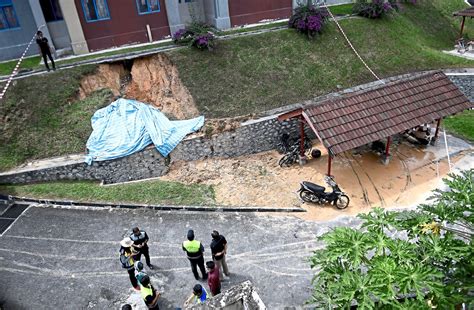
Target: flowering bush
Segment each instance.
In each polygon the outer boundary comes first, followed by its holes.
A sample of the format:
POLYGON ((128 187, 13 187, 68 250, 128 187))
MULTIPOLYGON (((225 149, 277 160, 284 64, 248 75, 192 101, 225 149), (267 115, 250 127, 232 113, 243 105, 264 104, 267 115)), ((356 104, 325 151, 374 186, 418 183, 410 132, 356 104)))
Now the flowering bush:
POLYGON ((309 4, 307 5, 301 5, 297 8, 295 10, 289 21, 289 27, 294 28, 299 32, 307 34, 309 38, 313 38, 319 33, 321 33, 324 26, 328 19, 329 15, 326 8, 321 8, 315 5, 309 4))
MULTIPOLYGON (((353 8, 353 12, 361 16, 369 18, 380 18, 391 13, 400 9, 399 4, 394 0, 357 0, 357 2, 353 8)), ((409 0, 413 3, 415 1, 409 0)))
POLYGON ((198 23, 194 22, 185 28, 177 31, 173 36, 173 41, 177 44, 182 45, 186 45, 190 46, 195 47, 201 50, 205 50, 206 49, 212 51, 215 46, 215 36, 213 31, 213 27, 206 24, 198 23))

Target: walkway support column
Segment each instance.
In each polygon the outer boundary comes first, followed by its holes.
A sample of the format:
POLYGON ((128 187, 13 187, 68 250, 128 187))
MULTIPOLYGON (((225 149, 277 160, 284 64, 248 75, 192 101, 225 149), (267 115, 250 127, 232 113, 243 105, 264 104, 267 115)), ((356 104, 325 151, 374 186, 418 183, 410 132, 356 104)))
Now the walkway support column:
POLYGON ((462 20, 460 34, 459 38, 462 38, 463 36, 463 32, 465 21, 465 17, 464 15, 462 20))
POLYGON ((390 135, 387 139, 386 145, 385 152, 382 157, 382 161, 384 165, 388 165, 390 160, 390 150, 391 138, 390 135))
POLYGON ((439 134, 439 129, 441 122, 442 119, 441 118, 437 120, 437 124, 436 129, 434 136, 431 140, 430 143, 431 145, 435 145, 439 134))
POLYGON ((304 121, 303 117, 300 117, 300 156, 303 157, 305 152, 304 145, 305 134, 304 133, 304 121))
POLYGON ((328 149, 328 167, 327 176, 331 176, 331 171, 332 157, 330 152, 328 149))

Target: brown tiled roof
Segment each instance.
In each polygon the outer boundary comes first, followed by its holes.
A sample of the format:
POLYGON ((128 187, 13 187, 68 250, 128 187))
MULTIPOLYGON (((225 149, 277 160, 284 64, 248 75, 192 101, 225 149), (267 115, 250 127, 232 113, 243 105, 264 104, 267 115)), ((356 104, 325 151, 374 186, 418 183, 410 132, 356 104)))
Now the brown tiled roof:
POLYGON ((459 16, 474 17, 474 7, 471 7, 464 10, 453 13, 454 16, 459 16))
POLYGON ((338 99, 333 99, 318 105, 308 107, 303 111, 303 115, 332 154, 336 154, 396 134, 425 123, 429 123, 437 119, 460 112, 473 106, 461 91, 441 72, 432 72, 408 80, 404 80, 383 85, 375 89, 363 91, 338 99))

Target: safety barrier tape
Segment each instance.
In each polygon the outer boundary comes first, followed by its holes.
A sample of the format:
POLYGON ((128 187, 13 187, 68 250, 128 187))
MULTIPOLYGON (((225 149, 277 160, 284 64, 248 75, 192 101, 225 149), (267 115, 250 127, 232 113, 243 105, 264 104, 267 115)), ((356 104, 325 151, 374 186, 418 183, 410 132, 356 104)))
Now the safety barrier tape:
MULTIPOLYGON (((36 32, 28 44, 25 50, 15 66, 13 71, 10 75, 1 93, 0 94, 0 100, 3 99, 3 98, 11 83, 13 78, 18 72, 21 63, 25 57, 27 52, 34 41, 36 37, 36 32)), ((45 27, 44 23, 43 25, 39 26, 37 30, 39 32, 41 28, 45 27)))
POLYGON ((345 33, 343 29, 330 10, 324 0, 324 6, 330 15, 333 20, 336 24, 338 28, 353 51, 363 64, 368 70, 375 78, 383 83, 384 83, 374 72, 367 64, 364 60, 360 55, 351 42, 345 33))

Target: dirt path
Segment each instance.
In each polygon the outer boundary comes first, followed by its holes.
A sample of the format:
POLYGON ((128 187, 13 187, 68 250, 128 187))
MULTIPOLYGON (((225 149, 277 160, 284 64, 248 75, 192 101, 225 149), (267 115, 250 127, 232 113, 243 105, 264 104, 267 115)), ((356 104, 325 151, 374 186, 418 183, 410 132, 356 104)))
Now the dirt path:
MULTIPOLYGON (((327 164, 327 154, 323 153, 322 158, 309 160, 307 164, 302 167, 296 164, 289 168, 281 168, 277 165, 281 155, 273 151, 230 159, 211 159, 193 162, 179 162, 172 165, 169 174, 161 179, 192 183, 201 183, 215 185, 217 204, 240 206, 302 207, 308 211, 300 216, 306 219, 321 220, 331 219, 341 215, 349 215, 367 211, 376 206, 390 208, 411 205, 423 198, 439 184, 439 178, 447 174, 448 166, 445 160, 435 161, 435 155, 428 151, 416 148, 410 145, 401 144, 392 148, 392 158, 389 165, 382 165, 377 155, 370 152, 359 154, 347 153, 337 157, 333 162, 332 173, 342 189, 348 194, 351 200, 349 207, 342 211, 328 205, 302 204, 296 192, 301 181, 308 181, 323 185, 327 164)), ((459 155, 452 160, 458 160, 463 155, 459 155)))

